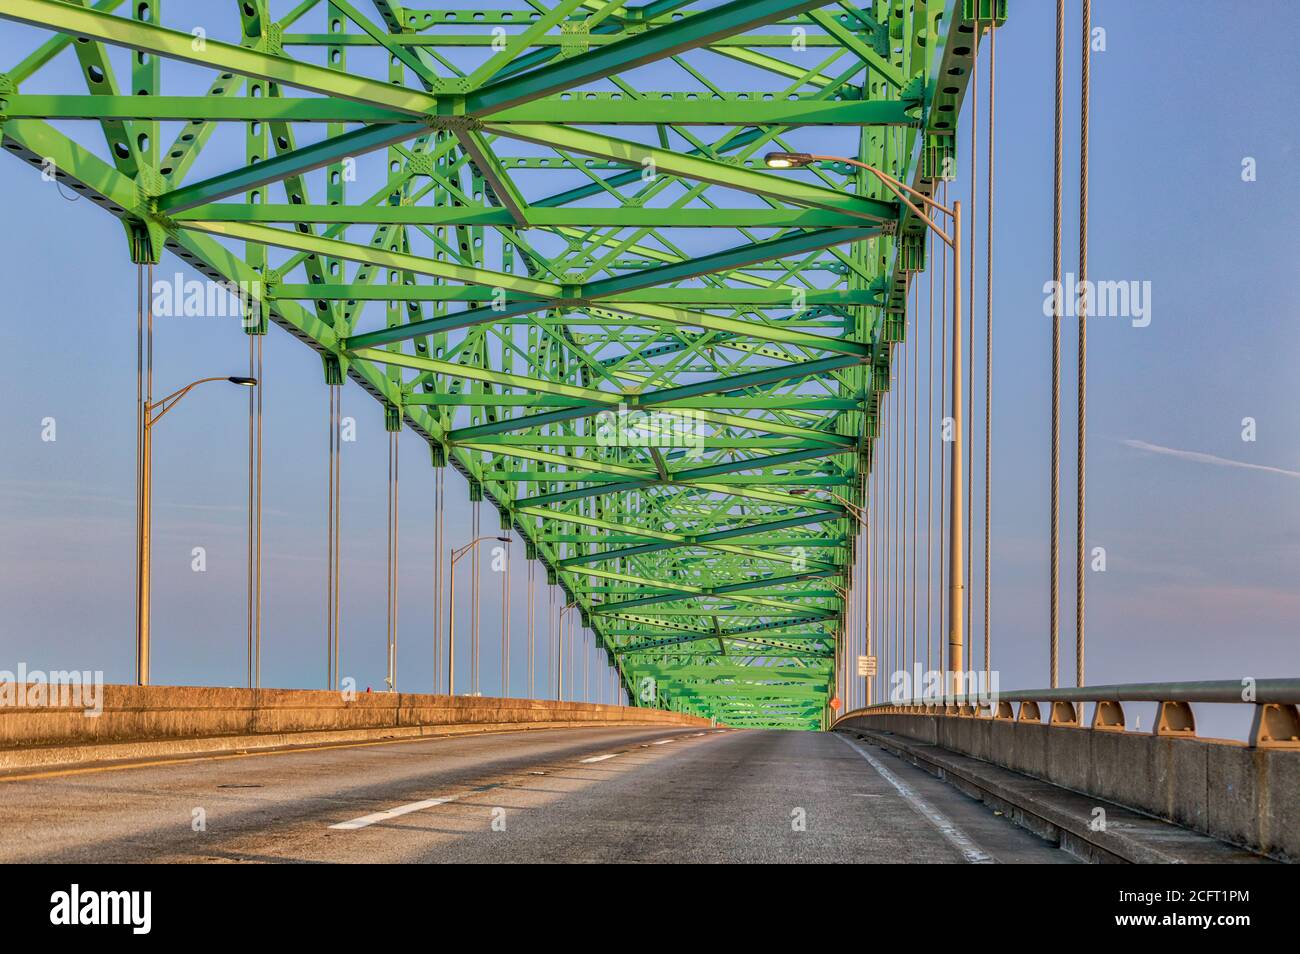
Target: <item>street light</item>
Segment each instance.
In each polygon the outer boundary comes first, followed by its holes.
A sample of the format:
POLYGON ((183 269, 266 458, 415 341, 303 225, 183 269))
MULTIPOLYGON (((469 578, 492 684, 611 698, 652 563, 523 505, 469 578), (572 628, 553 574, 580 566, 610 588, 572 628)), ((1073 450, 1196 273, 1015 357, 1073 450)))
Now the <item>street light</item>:
POLYGON ((139 449, 137 499, 137 528, 136 657, 137 685, 149 686, 150 666, 151 540, 152 428, 194 388, 207 382, 224 381, 246 387, 256 386, 257 378, 238 376, 215 376, 199 379, 155 401, 144 400, 141 405, 142 412, 138 422, 139 449))
POLYGON ((455 602, 454 573, 457 562, 465 555, 476 548, 478 544, 486 540, 496 540, 507 544, 511 542, 509 537, 485 535, 477 538, 459 548, 452 548, 450 552, 449 585, 448 659, 448 675, 449 695, 454 695, 454 636, 455 602))
POLYGON ((960 331, 963 307, 961 293, 962 255, 961 244, 961 202, 955 201, 950 209, 888 174, 866 163, 850 157, 788 152, 770 152, 765 157, 765 164, 772 169, 803 168, 817 162, 843 163, 867 171, 880 181, 953 251, 954 292, 953 297, 953 327, 950 339, 953 431, 950 452, 949 595, 948 665, 955 681, 964 667, 964 626, 963 603, 965 569, 963 555, 962 453, 964 438, 964 417, 960 331), (913 199, 918 200, 923 207, 949 216, 953 227, 951 236, 938 226, 913 199))

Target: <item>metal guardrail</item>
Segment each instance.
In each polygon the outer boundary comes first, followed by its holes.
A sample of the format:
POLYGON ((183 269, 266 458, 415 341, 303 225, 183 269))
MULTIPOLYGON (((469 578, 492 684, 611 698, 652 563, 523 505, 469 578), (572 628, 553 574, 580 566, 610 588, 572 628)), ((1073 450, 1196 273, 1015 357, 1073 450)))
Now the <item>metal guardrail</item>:
POLYGON ((1191 738, 1197 737, 1191 703, 1246 704, 1255 706, 1249 744, 1255 747, 1300 748, 1300 678, 1126 684, 997 692, 993 701, 984 696, 954 694, 938 699, 917 699, 901 703, 883 703, 845 713, 833 725, 854 717, 897 714, 984 718, 1021 723, 1042 723, 1041 702, 1050 706, 1048 724, 1052 726, 1082 728, 1083 704, 1095 703, 1089 729, 1100 731, 1126 732, 1123 703, 1152 702, 1159 706, 1152 735, 1191 738), (1012 705, 1018 703, 1020 708, 1013 713, 1012 705))

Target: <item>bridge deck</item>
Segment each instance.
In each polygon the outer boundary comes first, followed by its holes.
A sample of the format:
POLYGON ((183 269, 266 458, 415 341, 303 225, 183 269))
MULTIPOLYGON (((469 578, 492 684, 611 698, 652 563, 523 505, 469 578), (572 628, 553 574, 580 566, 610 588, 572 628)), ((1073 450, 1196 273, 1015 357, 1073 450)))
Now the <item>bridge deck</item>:
POLYGON ((744 861, 749 862, 953 862, 987 859, 1005 862, 1070 862, 1074 859, 925 773, 879 750, 871 750, 875 766, 834 734, 641 728, 563 730, 346 747, 49 775, 1 783, 0 828, 16 834, 0 843, 0 861, 79 861, 594 862, 744 861), (193 831, 194 810, 203 808, 206 831, 193 831), (807 829, 795 831, 797 809, 802 809, 807 829))

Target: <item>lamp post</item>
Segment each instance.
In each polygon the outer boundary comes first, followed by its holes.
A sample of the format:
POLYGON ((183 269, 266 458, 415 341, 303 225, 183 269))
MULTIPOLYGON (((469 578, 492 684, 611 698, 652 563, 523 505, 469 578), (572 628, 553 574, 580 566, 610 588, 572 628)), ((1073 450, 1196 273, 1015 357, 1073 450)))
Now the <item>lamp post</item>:
POLYGON ((449 608, 448 631, 448 695, 454 695, 454 636, 455 602, 454 573, 457 562, 465 555, 476 548, 478 544, 484 541, 494 539, 509 545, 510 541, 509 537, 485 535, 478 537, 459 548, 452 548, 450 555, 449 568, 449 608))
POLYGON ((817 162, 843 163, 870 172, 953 251, 954 292, 953 297, 953 327, 950 341, 953 433, 950 450, 949 565, 948 666, 954 682, 952 692, 961 690, 959 673, 964 669, 964 627, 963 604, 965 569, 963 555, 963 503, 960 491, 962 484, 962 452, 964 437, 963 373, 961 359, 960 330, 963 307, 961 291, 962 258, 961 241, 961 203, 955 200, 950 209, 885 172, 855 158, 804 153, 772 152, 765 155, 765 165, 774 169, 802 168, 817 162), (952 235, 948 234, 934 222, 923 208, 947 215, 951 219, 952 235))
POLYGON ((215 381, 226 381, 240 386, 253 387, 257 384, 257 378, 236 376, 216 376, 196 380, 156 401, 142 400, 138 427, 138 440, 140 452, 138 467, 137 510, 136 675, 137 685, 147 686, 150 682, 151 541, 152 428, 194 388, 202 384, 215 381))

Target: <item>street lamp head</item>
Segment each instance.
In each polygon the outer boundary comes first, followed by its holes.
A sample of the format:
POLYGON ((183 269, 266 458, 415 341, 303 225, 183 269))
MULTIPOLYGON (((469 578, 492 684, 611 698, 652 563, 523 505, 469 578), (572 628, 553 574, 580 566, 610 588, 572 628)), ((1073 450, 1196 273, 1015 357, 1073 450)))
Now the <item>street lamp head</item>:
POLYGON ((511 538, 507 536, 499 536, 495 538, 501 542, 509 544, 511 542, 511 538))
POLYGON ((815 161, 812 155, 805 153, 779 152, 770 152, 765 155, 764 160, 766 167, 774 169, 782 169, 803 168, 815 161))
POLYGON ((245 376, 229 376, 227 380, 232 383, 240 386, 251 387, 256 386, 258 382, 257 378, 245 376))

